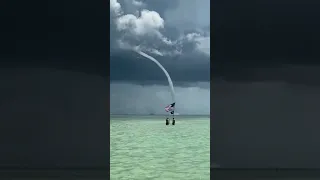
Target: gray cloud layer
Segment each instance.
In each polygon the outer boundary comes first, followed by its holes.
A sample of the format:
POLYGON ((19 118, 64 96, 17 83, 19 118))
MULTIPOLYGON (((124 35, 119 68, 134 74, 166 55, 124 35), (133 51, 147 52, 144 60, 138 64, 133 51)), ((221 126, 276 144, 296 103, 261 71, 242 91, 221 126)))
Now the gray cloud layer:
MULTIPOLYGON (((120 55, 116 55, 112 56, 112 61, 110 64, 110 75, 111 81, 122 81, 138 83, 144 83, 151 82, 156 83, 167 84, 166 78, 162 71, 158 68, 156 64, 149 60, 137 54, 133 53, 123 53, 120 55)), ((210 79, 210 69, 208 66, 207 62, 199 62, 197 58, 192 56, 188 57, 173 59, 168 59, 161 57, 156 57, 167 70, 172 78, 174 82, 195 82, 199 81, 204 82, 208 82, 210 79)))

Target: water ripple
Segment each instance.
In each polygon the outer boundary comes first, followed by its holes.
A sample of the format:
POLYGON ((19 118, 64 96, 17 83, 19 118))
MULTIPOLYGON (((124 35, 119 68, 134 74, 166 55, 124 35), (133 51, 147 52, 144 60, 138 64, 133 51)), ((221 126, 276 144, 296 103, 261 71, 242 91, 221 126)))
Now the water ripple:
POLYGON ((188 180, 210 180, 210 122, 208 118, 203 118, 194 120, 181 121, 177 120, 175 126, 166 126, 163 119, 124 120, 122 119, 112 119, 110 127, 110 154, 110 176, 111 180, 188 180))

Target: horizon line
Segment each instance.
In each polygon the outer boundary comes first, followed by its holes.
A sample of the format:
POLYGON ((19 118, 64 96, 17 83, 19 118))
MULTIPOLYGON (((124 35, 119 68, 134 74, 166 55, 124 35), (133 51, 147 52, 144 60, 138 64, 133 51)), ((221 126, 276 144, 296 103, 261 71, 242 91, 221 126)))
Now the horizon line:
MULTIPOLYGON (((167 114, 128 114, 130 113, 126 114, 116 114, 110 113, 110 115, 139 115, 154 116, 158 116, 169 115, 167 114)), ((203 115, 208 116, 211 114, 175 114, 176 116, 191 115, 203 115)), ((171 114, 170 115, 171 117, 171 114)))

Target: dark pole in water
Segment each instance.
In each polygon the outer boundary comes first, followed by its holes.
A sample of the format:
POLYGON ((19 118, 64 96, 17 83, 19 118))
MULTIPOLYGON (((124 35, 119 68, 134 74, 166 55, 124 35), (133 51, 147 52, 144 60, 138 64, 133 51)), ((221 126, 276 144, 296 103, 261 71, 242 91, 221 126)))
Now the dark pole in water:
POLYGON ((175 125, 174 112, 173 110, 172 112, 173 118, 172 125, 175 125))
POLYGON ((169 125, 170 121, 169 123, 169 119, 170 118, 166 117, 166 125, 169 125))

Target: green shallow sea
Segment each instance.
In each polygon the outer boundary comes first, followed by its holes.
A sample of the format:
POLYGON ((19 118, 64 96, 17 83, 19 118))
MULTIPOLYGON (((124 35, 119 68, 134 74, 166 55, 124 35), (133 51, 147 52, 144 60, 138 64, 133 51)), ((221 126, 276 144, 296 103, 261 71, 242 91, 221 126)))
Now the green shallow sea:
POLYGON ((110 179, 113 180, 210 180, 210 122, 209 117, 201 116, 176 116, 176 125, 165 126, 165 116, 111 116, 110 131, 110 179))

